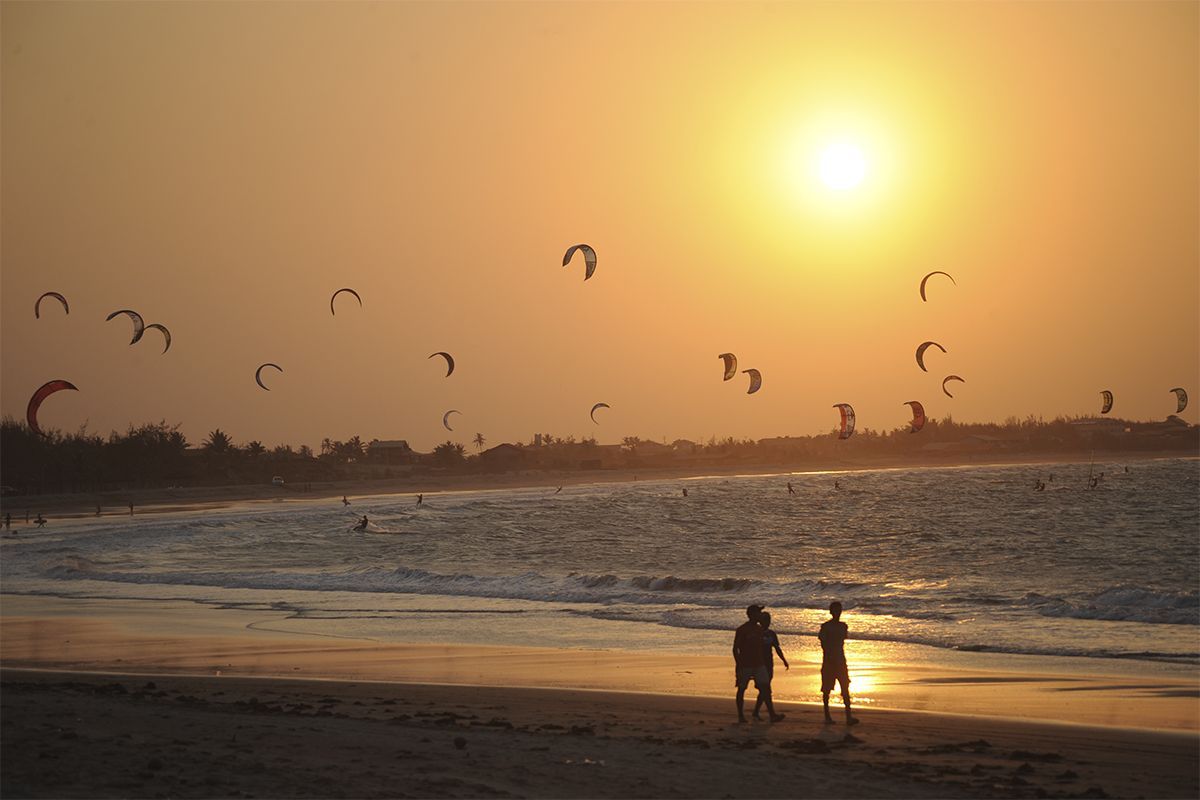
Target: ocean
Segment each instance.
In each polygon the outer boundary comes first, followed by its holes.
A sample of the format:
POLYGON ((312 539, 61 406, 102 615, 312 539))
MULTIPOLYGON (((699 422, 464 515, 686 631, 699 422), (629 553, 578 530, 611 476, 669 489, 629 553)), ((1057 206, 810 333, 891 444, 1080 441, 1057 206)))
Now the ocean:
POLYGON ((900 469, 637 481, 548 488, 430 493, 418 507, 412 494, 354 498, 348 508, 336 500, 303 500, 148 516, 52 521, 50 526, 5 537, 0 555, 0 589, 9 594, 120 599, 142 601, 186 600, 225 610, 260 628, 392 641, 640 649, 723 654, 749 603, 767 606, 780 637, 813 636, 831 600, 842 601, 853 638, 917 646, 929 653, 991 653, 1196 666, 1200 658, 1200 459, 900 469), (362 513, 372 521, 367 533, 351 530, 362 513))

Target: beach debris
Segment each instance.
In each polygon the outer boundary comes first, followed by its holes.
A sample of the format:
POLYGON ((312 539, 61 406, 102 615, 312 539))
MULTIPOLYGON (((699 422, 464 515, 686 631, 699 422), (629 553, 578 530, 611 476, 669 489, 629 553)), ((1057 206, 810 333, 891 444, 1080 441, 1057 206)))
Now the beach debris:
POLYGON ((723 381, 729 381, 737 374, 737 359, 735 355, 731 353, 724 353, 717 356, 724 361, 724 372, 723 381))
POLYGON ((748 374, 750 377, 750 383, 746 394, 754 394, 761 388, 762 380, 760 371, 752 368, 751 369, 743 370, 743 374, 748 374))
POLYGON ((448 377, 454 372, 455 364, 453 357, 448 353, 439 351, 428 356, 428 359, 432 359, 436 356, 441 356, 446 360, 447 368, 446 377, 448 377))
POLYGON ((143 335, 145 326, 142 318, 137 312, 127 309, 120 309, 109 314, 106 318, 106 322, 110 321, 119 315, 123 314, 129 316, 133 323, 133 335, 129 345, 136 344, 143 335))
POLYGON ((1177 409, 1176 414, 1182 413, 1186 409, 1188 402, 1188 396, 1186 390, 1180 387, 1177 387, 1169 390, 1177 395, 1177 409))
POLYGON ((918 346, 915 353, 916 361, 922 371, 928 371, 924 363, 924 355, 927 348, 931 346, 935 346, 945 354, 947 351, 942 345, 934 341, 926 341, 918 346))
POLYGON ((953 380, 965 383, 965 380, 959 376, 955 375, 952 375, 945 377, 942 383, 943 392, 949 397, 953 398, 953 395, 948 391, 946 387, 946 383, 953 380))
POLYGON ((449 424, 448 419, 451 414, 457 413, 461 414, 461 412, 455 409, 451 409, 446 412, 443 416, 442 423, 445 428, 449 431, 453 431, 452 427, 449 424))
POLYGON ((163 334, 165 342, 163 353, 165 354, 169 349, 171 345, 172 339, 170 331, 163 325, 156 323, 152 323, 145 326, 145 329, 157 329, 163 334))
POLYGON ((1102 407, 1100 413, 1103 414, 1107 414, 1111 409, 1113 405, 1113 392, 1106 390, 1102 390, 1100 393, 1102 397, 1102 407))
POLYGON ((331 314, 335 315, 334 301, 338 295, 344 292, 351 294, 357 299, 360 307, 361 308, 363 304, 361 298, 355 290, 350 288, 341 288, 334 292, 330 300, 330 304, 331 314))
POLYGON ((927 302, 925 290, 926 288, 926 282, 934 275, 944 275, 950 279, 955 286, 956 284, 954 278, 949 273, 938 270, 926 274, 921 281, 920 286, 920 295, 923 302, 927 302))
POLYGON ((831 406, 840 410, 841 418, 841 426, 837 437, 842 440, 850 438, 854 433, 856 418, 853 407, 847 403, 839 403, 831 406))
POLYGON ((38 435, 47 435, 40 429, 37 419, 37 412, 43 401, 52 394, 64 390, 73 390, 78 391, 77 387, 68 381, 59 379, 47 382, 33 393, 28 404, 26 419, 31 429, 38 435))
POLYGON ((281 367, 273 363, 268 362, 261 365, 256 369, 255 378, 256 383, 263 389, 269 391, 271 390, 262 381, 261 376, 262 370, 268 367, 274 368, 282 373, 283 371, 281 367))
POLYGON ((925 412, 922 404, 918 401, 906 401, 905 404, 911 407, 913 414, 913 418, 911 422, 911 426, 910 433, 917 433, 923 428, 926 422, 925 412))
POLYGON ((577 244, 570 247, 566 252, 561 263, 564 267, 568 265, 576 251, 581 250, 584 255, 586 267, 584 281, 590 279, 595 271, 597 262, 597 258, 595 250, 590 246, 586 244, 577 244))
POLYGON ((58 300, 63 305, 65 313, 69 315, 69 306, 67 301, 63 295, 57 292, 49 291, 42 294, 35 303, 35 318, 40 320, 40 304, 45 297, 52 297, 58 300))
POLYGON ((594 415, 597 410, 601 408, 612 408, 609 404, 601 402, 596 404, 590 409, 589 415, 594 424, 599 424, 594 415))

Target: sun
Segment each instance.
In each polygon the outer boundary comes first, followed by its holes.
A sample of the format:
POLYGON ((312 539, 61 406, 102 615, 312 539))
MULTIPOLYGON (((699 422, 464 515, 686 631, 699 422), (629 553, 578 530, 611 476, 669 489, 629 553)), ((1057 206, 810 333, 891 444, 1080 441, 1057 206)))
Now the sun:
POLYGON ((866 176, 868 164, 862 152, 856 145, 846 142, 837 142, 827 146, 821 151, 818 161, 818 172, 822 182, 830 188, 839 191, 850 190, 860 185, 866 176))

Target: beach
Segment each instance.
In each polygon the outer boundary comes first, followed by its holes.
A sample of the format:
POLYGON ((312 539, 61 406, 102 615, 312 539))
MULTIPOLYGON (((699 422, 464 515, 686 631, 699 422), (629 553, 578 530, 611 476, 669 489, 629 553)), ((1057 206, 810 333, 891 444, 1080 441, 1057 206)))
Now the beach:
MULTIPOLYGON (((1197 795, 1197 695, 1194 684, 1088 676, 988 673, 881 663, 871 664, 874 682, 906 686, 901 692, 867 691, 855 712, 862 724, 848 728, 836 707, 832 726, 822 723, 819 703, 779 699, 782 723, 735 723, 730 657, 477 646, 401 645, 263 631, 263 625, 232 627, 214 612, 180 605, 161 612, 79 601, 45 603, 46 616, 11 616, 39 605, 38 599, 3 598, 3 795, 15 797, 1190 797, 1197 795), (959 704, 973 713, 915 710, 959 704), (1059 721, 1035 717, 1057 702, 1059 721)), ((787 675, 816 682, 817 663, 798 657, 787 675)))

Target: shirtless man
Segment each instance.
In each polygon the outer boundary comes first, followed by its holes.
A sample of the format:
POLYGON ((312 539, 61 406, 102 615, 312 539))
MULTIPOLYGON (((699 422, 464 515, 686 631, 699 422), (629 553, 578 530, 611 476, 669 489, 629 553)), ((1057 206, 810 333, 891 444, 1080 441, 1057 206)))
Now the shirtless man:
POLYGON ((823 656, 821 671, 823 704, 826 724, 834 722, 829 710, 830 694, 836 683, 840 683, 846 716, 846 725, 855 725, 860 721, 852 715, 849 685, 848 667, 844 651, 844 643, 848 633, 848 626, 840 620, 843 605, 838 601, 833 601, 830 606, 831 619, 821 625, 818 637, 822 646, 823 656))

